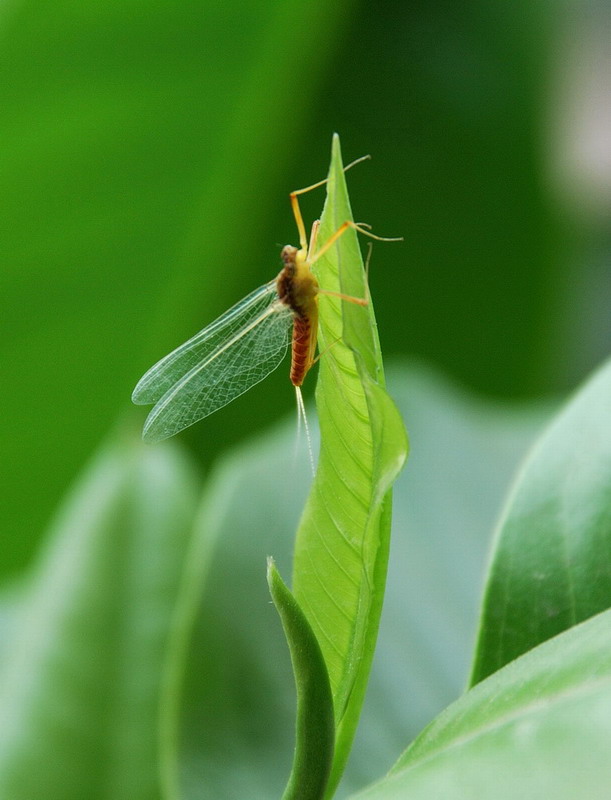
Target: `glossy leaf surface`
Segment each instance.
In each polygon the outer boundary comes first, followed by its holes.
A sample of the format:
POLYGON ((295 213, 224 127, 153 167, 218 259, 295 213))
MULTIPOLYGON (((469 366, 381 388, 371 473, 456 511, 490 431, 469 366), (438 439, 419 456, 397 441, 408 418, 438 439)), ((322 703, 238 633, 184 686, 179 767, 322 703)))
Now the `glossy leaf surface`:
POLYGON ((475 663, 471 681, 475 683, 521 654, 560 632, 611 606, 611 365, 610 361, 595 374, 569 402, 536 444, 523 465, 502 517, 487 585, 475 663))

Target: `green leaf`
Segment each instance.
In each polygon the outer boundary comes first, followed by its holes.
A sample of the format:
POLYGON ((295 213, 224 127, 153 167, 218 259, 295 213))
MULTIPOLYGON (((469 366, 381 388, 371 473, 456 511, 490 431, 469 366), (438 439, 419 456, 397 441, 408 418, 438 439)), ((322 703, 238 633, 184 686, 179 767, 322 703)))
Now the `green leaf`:
MULTIPOLYGON (((400 415, 384 388, 383 370, 372 302, 366 307, 322 295, 320 299, 320 371, 316 394, 321 437, 321 449, 316 476, 297 534, 294 560, 293 591, 321 646, 329 674, 333 693, 337 731, 336 751, 330 791, 337 785, 346 761, 358 720, 375 645, 384 591, 390 532, 391 510, 390 488, 407 456, 407 440, 400 415)), ((321 288, 359 298, 365 297, 367 289, 356 231, 349 229, 315 265, 321 288)), ((323 243, 352 215, 348 198, 338 137, 334 136, 325 208, 321 220, 318 242, 323 243)))
POLYGON ((26 585, 3 658, 0 703, 0 796, 14 800, 76 800, 101 798, 149 800, 160 797, 158 781, 158 707, 167 640, 195 502, 193 466, 173 447, 145 448, 135 434, 105 449, 78 483, 49 532, 48 542, 26 585))
POLYGON ((273 600, 281 618, 290 651, 297 692, 297 724, 295 753, 292 771, 282 800, 318 800, 324 796, 333 761, 335 729, 331 689, 325 663, 319 646, 306 618, 280 576, 271 557, 268 561, 268 583, 273 600))
POLYGON ((611 732, 611 612, 605 612, 537 647, 500 670, 468 692, 434 721, 404 754, 386 778, 358 795, 359 800, 394 800, 405 797, 411 800, 474 800, 512 800, 517 797, 535 800, 541 798, 602 800, 608 796, 611 777, 611 764, 608 755, 611 732))
POLYGON ((431 720, 463 692, 468 676, 492 529, 508 483, 520 459, 551 412, 546 403, 508 405, 477 397, 420 364, 396 363, 388 369, 388 385, 404 419, 409 420, 411 448, 409 465, 393 487, 393 520, 387 585, 377 647, 363 712, 341 788, 356 791, 386 772, 402 750, 431 720))
MULTIPOLYGON (((174 625, 172 682, 164 702, 164 760, 175 795, 185 800, 224 797, 263 800, 281 796, 291 765, 295 726, 295 689, 286 643, 271 607, 263 572, 266 556, 272 553, 283 571, 290 569, 293 539, 311 480, 306 452, 295 454, 296 425, 292 417, 228 454, 211 475, 195 529, 194 545, 187 559, 187 575, 174 625)), ((361 722, 337 797, 363 787, 390 768, 409 739, 461 693, 467 676, 490 532, 509 477, 541 422, 541 409, 513 408, 477 400, 424 368, 400 364, 389 371, 389 384, 416 443, 408 469, 400 475, 395 488, 389 579, 376 652, 361 722)), ((311 418, 315 446, 318 442, 315 414, 311 418)))
POLYGON ((553 422, 532 451, 521 470, 502 517, 487 586, 471 683, 475 683, 518 656, 558 633, 611 606, 611 361, 595 374, 553 422))

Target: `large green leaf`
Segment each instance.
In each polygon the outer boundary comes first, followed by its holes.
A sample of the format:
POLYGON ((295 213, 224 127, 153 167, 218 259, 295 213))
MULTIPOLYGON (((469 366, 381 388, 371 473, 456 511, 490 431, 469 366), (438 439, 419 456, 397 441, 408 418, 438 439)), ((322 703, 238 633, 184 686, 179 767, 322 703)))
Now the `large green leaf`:
POLYGON ((25 586, 4 651, 0 688, 0 796, 14 800, 72 800, 112 798, 116 800, 154 800, 160 797, 158 781, 158 708, 167 639, 195 503, 195 487, 192 467, 174 447, 146 448, 132 435, 104 450, 79 482, 49 532, 48 542, 25 586))
POLYGON ((525 462, 503 514, 488 580, 475 661, 471 681, 475 683, 518 656, 558 633, 611 606, 611 362, 607 362, 571 401, 541 438, 525 462))
MULTIPOLYGON (((323 353, 316 393, 321 439, 321 448, 316 475, 297 534, 294 559, 293 590, 322 648, 332 687, 337 730, 336 751, 330 791, 338 784, 357 725, 375 645, 385 585, 391 518, 390 488, 407 456, 407 441, 401 417, 385 390, 381 357, 372 303, 366 307, 323 295, 320 299, 320 348, 323 353)), ((321 288, 361 299, 368 294, 356 231, 349 229, 315 265, 321 288)), ((338 138, 334 136, 326 199, 318 240, 322 245, 346 220, 352 220, 338 138)))
POLYGON ((608 755, 611 738, 611 612, 604 612, 530 651, 476 686, 435 720, 404 754, 386 778, 358 795, 359 800, 437 800, 442 797, 448 800, 511 800, 516 797, 532 800, 544 798, 603 800, 609 796, 611 765, 608 755))
MULTIPOLYGON (((264 577, 266 555, 273 554, 282 572, 289 573, 295 531, 311 480, 306 452, 295 454, 295 423, 293 418, 227 455, 210 479, 198 521, 176 632, 173 687, 167 696, 165 719, 169 786, 177 785, 184 800, 224 797, 264 800, 281 796, 289 772, 295 737, 295 695, 289 655, 268 595, 264 577)), ((489 536, 506 484, 541 421, 541 410, 506 407, 477 400, 423 367, 396 365, 389 373, 389 387, 409 425, 414 446, 409 468, 400 475, 395 490, 389 579, 377 647, 362 720, 338 795, 361 788, 389 769, 409 739, 461 693, 467 676, 489 536)), ((311 417, 315 447, 318 441, 315 419, 311 417)))
MULTIPOLYGON (((350 1, 242 0, 238 5, 187 0, 44 2, 24 0, 1 14, 0 115, 1 233, 0 349, 3 407, 0 423, 0 484, 3 488, 0 522, 4 544, 1 570, 14 570, 25 563, 62 492, 128 400, 137 378, 152 362, 252 288, 273 276, 275 235, 265 227, 276 208, 283 207, 289 227, 288 186, 278 182, 304 132, 303 125, 335 39, 345 21, 350 1), (299 32, 315 36, 316 46, 296 49, 299 32)), ((222 422, 212 421, 207 429, 217 431, 206 453, 225 444, 229 432, 222 422)))

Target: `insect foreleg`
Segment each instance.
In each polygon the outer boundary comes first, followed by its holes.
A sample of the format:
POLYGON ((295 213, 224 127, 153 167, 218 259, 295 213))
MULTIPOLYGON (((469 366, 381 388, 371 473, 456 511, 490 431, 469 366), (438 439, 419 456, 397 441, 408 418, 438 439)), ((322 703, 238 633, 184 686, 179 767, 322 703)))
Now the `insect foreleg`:
MULTIPOLYGON (((304 250, 308 249, 308 246, 305 227, 298 200, 298 196, 306 193, 323 185, 328 182, 328 177, 322 180, 301 189, 296 190, 290 193, 290 200, 292 208, 299 234, 300 248, 304 250)), ((342 171, 347 171, 360 162, 370 159, 371 155, 365 155, 355 160, 345 167, 342 171)), ((311 242, 310 244, 310 251, 313 250, 311 242)))

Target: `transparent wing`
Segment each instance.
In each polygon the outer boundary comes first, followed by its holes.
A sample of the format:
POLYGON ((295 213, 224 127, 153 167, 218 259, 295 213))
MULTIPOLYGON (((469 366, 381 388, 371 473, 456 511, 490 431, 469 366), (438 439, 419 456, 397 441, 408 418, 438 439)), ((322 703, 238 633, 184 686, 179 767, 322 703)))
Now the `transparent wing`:
MULTIPOLYGON (((286 353, 292 316, 290 309, 280 303, 275 295, 257 315, 253 317, 251 305, 243 314, 235 316, 230 324, 223 325, 225 334, 212 351, 205 348, 196 336, 192 341, 194 347, 206 353, 198 362, 184 373, 177 374, 175 366, 190 363, 180 348, 168 357, 178 353, 171 368, 163 367, 164 381, 169 373, 174 375, 174 382, 158 401, 149 415, 144 426, 143 437, 148 442, 159 441, 175 434, 224 406, 264 378, 279 365, 286 353)), ((165 360, 155 366, 163 366, 165 360)))
POLYGON ((138 405, 156 403, 181 378, 194 367, 204 361, 222 344, 251 322, 256 319, 277 300, 276 286, 275 281, 271 281, 250 294, 150 368, 139 381, 132 394, 132 401, 138 405))

